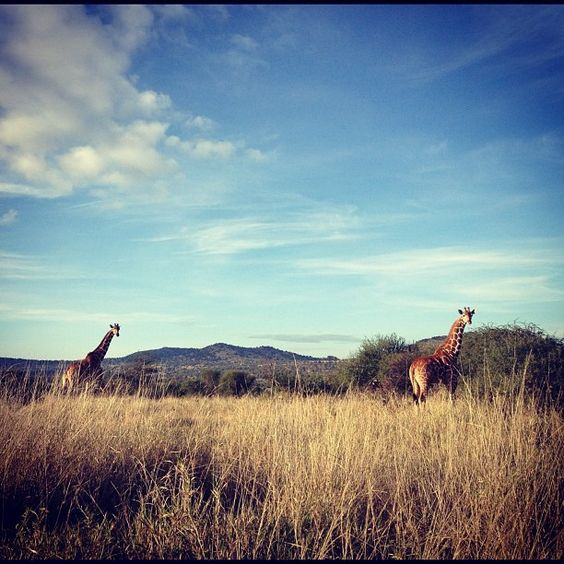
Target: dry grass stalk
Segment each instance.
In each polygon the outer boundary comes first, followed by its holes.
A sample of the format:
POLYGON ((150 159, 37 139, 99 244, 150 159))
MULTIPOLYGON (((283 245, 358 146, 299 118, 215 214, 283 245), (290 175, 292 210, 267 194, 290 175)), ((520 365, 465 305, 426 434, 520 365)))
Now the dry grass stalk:
POLYGON ((357 393, 338 398, 329 396, 207 397, 149 399, 116 394, 64 396, 52 392, 23 406, 6 397, 0 403, 0 468, 2 483, 2 520, 0 556, 7 558, 380 558, 559 558, 564 546, 561 521, 563 448, 562 417, 555 409, 540 410, 522 397, 510 402, 496 395, 491 402, 479 401, 466 394, 452 407, 442 393, 429 398, 427 409, 418 414, 408 399, 386 402, 357 393))

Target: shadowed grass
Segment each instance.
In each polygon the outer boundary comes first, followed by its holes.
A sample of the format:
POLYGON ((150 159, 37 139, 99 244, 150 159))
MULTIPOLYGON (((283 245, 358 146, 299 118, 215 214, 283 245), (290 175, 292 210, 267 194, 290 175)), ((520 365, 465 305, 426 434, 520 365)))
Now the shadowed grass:
POLYGON ((406 400, 381 401, 365 395, 299 397, 287 395, 237 398, 203 397, 150 399, 116 394, 63 396, 54 391, 25 405, 6 397, 0 401, 0 466, 2 489, 0 557, 9 558, 374 558, 559 558, 563 551, 561 504, 563 454, 562 419, 555 409, 540 410, 522 397, 509 401, 496 395, 491 402, 479 401, 467 394, 452 407, 441 392, 429 398, 427 408, 421 414, 406 400))

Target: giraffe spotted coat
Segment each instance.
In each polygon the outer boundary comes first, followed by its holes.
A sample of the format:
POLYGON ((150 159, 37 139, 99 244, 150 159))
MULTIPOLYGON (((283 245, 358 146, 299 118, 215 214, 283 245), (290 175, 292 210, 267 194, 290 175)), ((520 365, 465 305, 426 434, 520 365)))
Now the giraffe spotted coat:
POLYGON ((110 344, 114 336, 119 336, 120 325, 116 324, 110 325, 111 329, 105 335, 97 348, 89 353, 81 360, 73 362, 69 365, 63 374, 61 382, 63 390, 70 391, 77 382, 79 378, 97 378, 101 372, 101 363, 106 354, 110 344))
POLYGON ((412 385, 414 401, 420 406, 425 400, 429 389, 435 383, 442 382, 448 389, 451 400, 453 400, 458 381, 458 375, 457 360, 461 347, 463 334, 466 324, 471 324, 475 311, 465 307, 463 311, 459 309, 460 316, 453 324, 445 341, 436 350, 432 355, 419 357, 414 360, 409 369, 409 377, 412 385))

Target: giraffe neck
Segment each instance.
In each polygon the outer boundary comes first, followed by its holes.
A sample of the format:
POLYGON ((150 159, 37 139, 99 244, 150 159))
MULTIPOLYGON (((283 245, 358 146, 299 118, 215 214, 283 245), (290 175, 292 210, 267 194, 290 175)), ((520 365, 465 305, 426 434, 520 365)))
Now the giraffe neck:
POLYGON ((90 357, 95 364, 99 365, 105 356, 106 354, 114 334, 113 330, 109 330, 106 334, 96 349, 89 353, 90 357))
POLYGON ((461 317, 454 322, 444 343, 438 347, 433 356, 441 357, 450 363, 454 362, 458 357, 461 347, 463 334, 465 326, 465 322, 461 317))

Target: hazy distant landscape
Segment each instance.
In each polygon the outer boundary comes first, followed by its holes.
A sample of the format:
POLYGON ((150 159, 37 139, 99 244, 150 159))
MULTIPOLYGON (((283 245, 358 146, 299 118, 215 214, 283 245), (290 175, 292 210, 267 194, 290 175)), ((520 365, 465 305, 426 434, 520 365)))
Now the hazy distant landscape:
MULTIPOLYGON (((318 358, 285 351, 269 346, 251 347, 242 347, 219 343, 199 349, 193 348, 164 347, 159 349, 141 351, 119 358, 106 358, 103 362, 106 380, 115 376, 127 378, 131 372, 134 376, 143 373, 148 375, 149 380, 157 378, 178 382, 195 380, 207 371, 225 372, 230 370, 243 371, 253 378, 270 377, 275 373, 295 374, 298 369, 303 375, 312 374, 322 375, 336 370, 340 361, 335 357, 318 358)), ((0 358, 0 372, 20 375, 22 379, 28 374, 41 375, 50 380, 68 365, 69 360, 37 360, 6 358, 0 358)))

